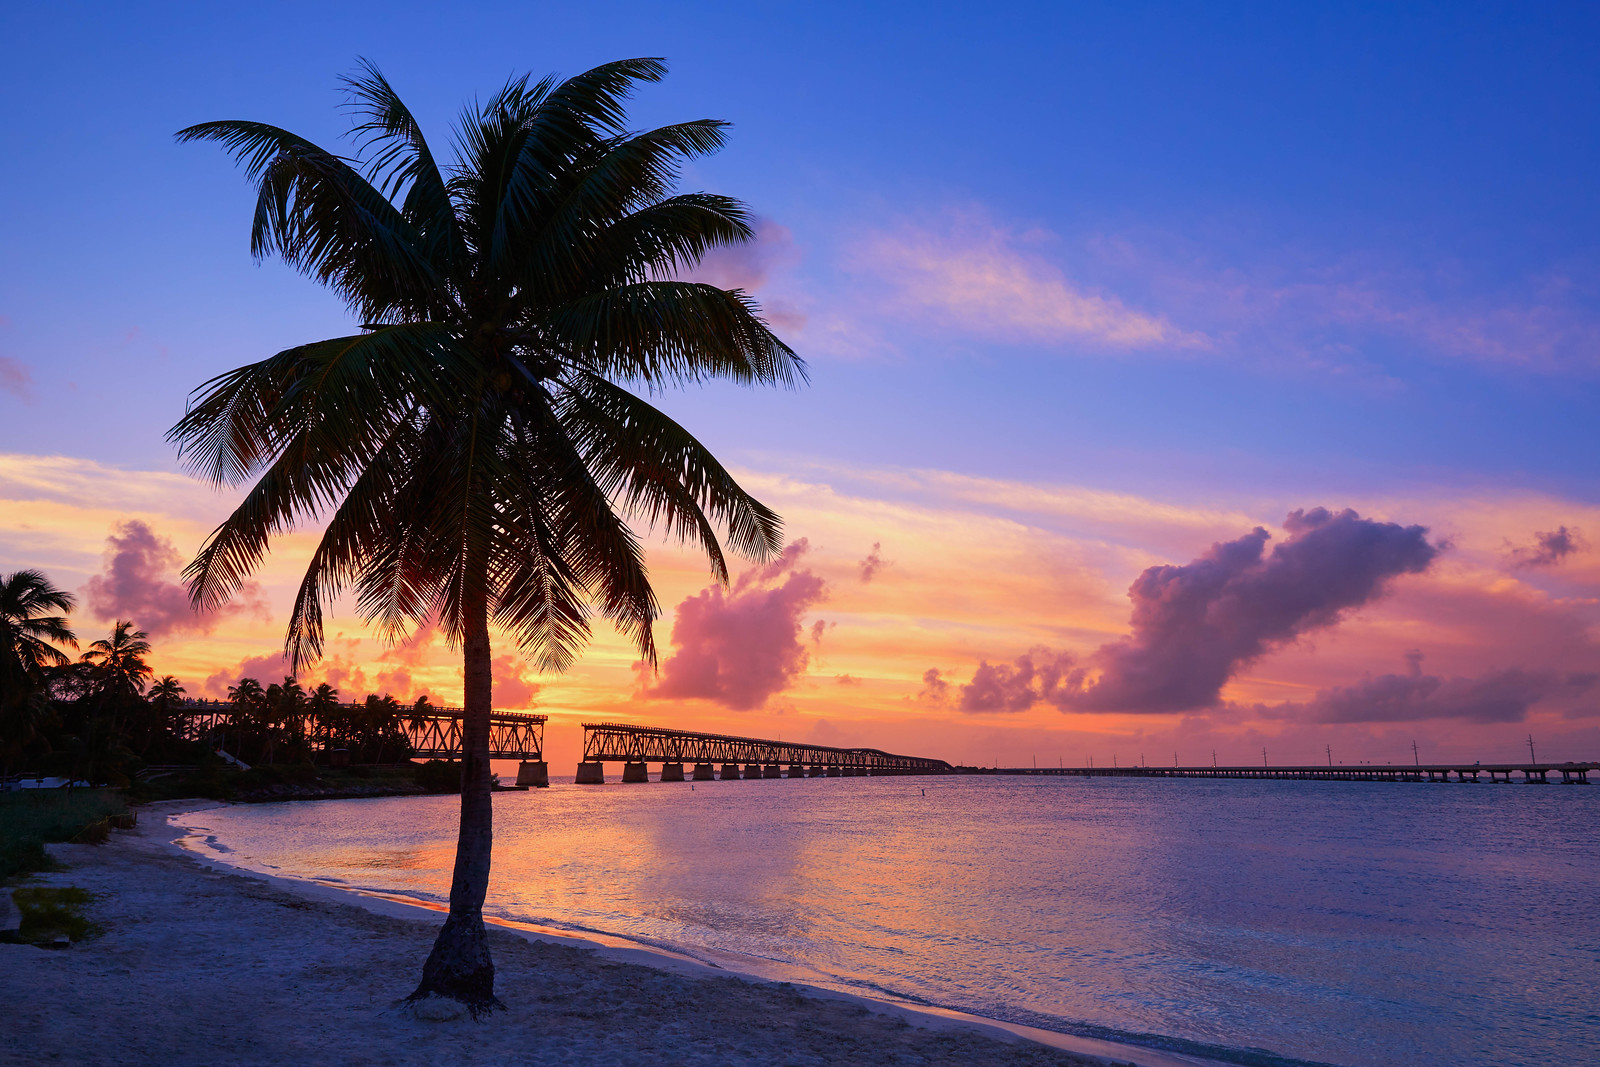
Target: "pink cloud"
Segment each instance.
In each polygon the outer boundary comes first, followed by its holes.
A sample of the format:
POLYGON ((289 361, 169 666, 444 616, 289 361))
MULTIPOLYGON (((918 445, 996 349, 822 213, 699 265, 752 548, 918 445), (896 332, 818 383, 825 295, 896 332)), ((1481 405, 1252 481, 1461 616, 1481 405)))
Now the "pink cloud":
POLYGON ((1067 708, 1140 712, 1172 712, 1216 704, 1222 688, 1238 669, 1308 633, 1333 626, 1350 611, 1382 596, 1394 577, 1426 571, 1440 549, 1426 540, 1426 528, 1365 520, 1350 509, 1337 513, 1320 508, 1290 513, 1284 524, 1291 536, 1268 555, 1263 553, 1270 536, 1262 527, 1232 542, 1219 543, 1189 565, 1149 567, 1130 589, 1133 635, 1099 648, 1092 660, 1102 673, 1094 683, 1061 694, 1056 701, 1067 708))
POLYGON ((5 392, 29 402, 33 396, 32 391, 33 379, 29 366, 19 361, 8 357, 0 356, 0 392, 5 392))
POLYGON ((1524 721, 1530 708, 1541 701, 1559 696, 1580 697, 1590 691, 1600 679, 1596 673, 1573 673, 1509 668, 1471 677, 1442 678, 1422 671, 1423 654, 1414 651, 1407 654, 1408 671, 1367 677, 1358 683, 1321 692, 1307 705, 1291 705, 1281 710, 1322 723, 1388 723, 1435 719, 1456 719, 1479 723, 1511 723, 1524 721))
POLYGON ((514 654, 495 656, 492 662, 493 674, 493 704, 498 709, 519 709, 531 707, 541 686, 532 680, 537 675, 526 661, 514 654))
POLYGON ((1138 349, 1204 346, 1205 338, 1178 329, 1162 317, 1130 308, 1115 298, 1076 285, 1058 265, 1024 246, 1038 243, 1038 234, 1016 234, 981 217, 967 216, 938 227, 905 226, 869 236, 856 250, 851 267, 888 287, 888 308, 902 316, 983 337, 1056 343, 1077 341, 1113 348, 1138 349))
MULTIPOLYGON (((694 267, 680 275, 684 280, 701 282, 725 289, 736 289, 754 293, 766 286, 773 275, 794 265, 801 257, 789 229, 770 219, 758 218, 754 220, 755 240, 740 245, 715 247, 709 250, 694 267)), ((807 316, 786 301, 763 297, 763 315, 772 326, 781 331, 798 331, 804 328, 807 316)))
POLYGON ((861 581, 865 584, 871 582, 881 570, 892 565, 892 561, 885 561, 881 555, 881 542, 874 542, 870 551, 866 557, 860 561, 858 565, 861 581))
POLYGON ((227 698, 227 688, 238 684, 241 679, 253 678, 265 686, 278 682, 290 674, 287 660, 280 652, 244 658, 236 666, 215 672, 205 679, 193 696, 222 700, 227 698))
POLYGON ((1083 673, 1081 669, 1074 669, 1074 659, 1070 654, 1053 652, 1040 646, 1019 657, 1011 664, 992 664, 982 660, 970 682, 961 687, 958 706, 962 711, 971 713, 1024 711, 1038 702, 1060 699, 1064 686, 1072 687, 1079 684, 1083 673))
POLYGON ((1532 547, 1513 547, 1509 554, 1514 566, 1534 568, 1552 567, 1570 556, 1586 551, 1589 547, 1580 530, 1562 525, 1556 531, 1536 532, 1534 536, 1535 542, 1532 547))
POLYGON ((709 700, 737 710, 759 708, 771 697, 789 687, 808 665, 809 657, 801 617, 827 596, 823 580, 797 564, 810 546, 801 538, 769 565, 742 574, 729 593, 715 585, 679 603, 672 633, 673 655, 663 664, 659 681, 644 690, 648 697, 709 700))
POLYGON ((129 520, 119 524, 107 539, 103 572, 90 578, 85 587, 86 601, 92 613, 101 619, 129 619, 152 636, 185 632, 209 632, 224 617, 245 613, 259 613, 264 609, 258 585, 248 581, 229 605, 208 614, 197 613, 192 607, 185 588, 168 577, 175 574, 184 560, 169 540, 156 534, 148 524, 139 520, 129 520))

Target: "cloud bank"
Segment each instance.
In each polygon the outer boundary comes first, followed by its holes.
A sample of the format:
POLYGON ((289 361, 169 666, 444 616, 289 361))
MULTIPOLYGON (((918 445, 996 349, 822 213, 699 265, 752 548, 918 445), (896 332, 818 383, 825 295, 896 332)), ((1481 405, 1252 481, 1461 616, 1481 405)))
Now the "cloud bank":
MULTIPOLYGON (((1065 711, 1172 713, 1219 705, 1222 689, 1239 669, 1311 632, 1333 626, 1349 612, 1382 596, 1393 577, 1426 571, 1440 550, 1426 539, 1426 528, 1365 519, 1349 508, 1338 513, 1316 508, 1293 511, 1284 522, 1289 538, 1266 553, 1271 535, 1262 527, 1232 541, 1217 543, 1190 564, 1148 567, 1130 587, 1132 634, 1102 646, 1081 665, 1068 653, 1037 647, 1008 664, 982 661, 971 680, 960 688, 958 706, 965 712, 1018 712, 1045 701, 1065 711)), ((947 697, 949 684, 936 669, 925 674, 921 699, 937 703, 947 697)))
POLYGON ((1261 527, 1234 541, 1215 544, 1206 554, 1184 566, 1158 566, 1147 569, 1128 591, 1133 603, 1131 636, 1101 647, 1093 658, 1101 673, 1095 682, 1065 695, 1064 705, 1089 710, 1172 713, 1217 704, 1222 688, 1238 669, 1308 633, 1335 625, 1346 613, 1380 597, 1393 577, 1426 571, 1440 550, 1426 539, 1426 528, 1369 520, 1348 509, 1336 513, 1316 508, 1291 512, 1284 522, 1290 537, 1265 554, 1270 535, 1261 527))
POLYGON ((659 681, 644 688, 644 695, 657 698, 706 699, 736 710, 752 710, 788 687, 809 665, 808 639, 820 638, 820 631, 802 628, 802 616, 827 596, 824 580, 798 565, 810 546, 804 538, 793 543, 773 563, 741 575, 729 593, 715 585, 683 600, 677 607, 671 639, 675 652, 662 666, 659 681))

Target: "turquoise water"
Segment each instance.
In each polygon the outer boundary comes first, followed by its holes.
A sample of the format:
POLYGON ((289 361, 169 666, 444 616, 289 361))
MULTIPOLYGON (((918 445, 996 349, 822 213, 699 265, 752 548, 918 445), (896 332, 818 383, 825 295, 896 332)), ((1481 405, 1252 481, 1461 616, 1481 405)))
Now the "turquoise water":
MULTIPOLYGON (((578 931, 602 931, 761 973, 916 1000, 1065 1032, 1118 1038, 1254 1064, 1305 1061, 1348 1065, 1600 1063, 1600 787, 959 777, 777 780, 554 788, 496 795, 496 854, 489 909, 500 916, 578 931)), ((240 806, 195 814, 234 862, 350 886, 443 901, 453 852, 455 797, 240 806)))

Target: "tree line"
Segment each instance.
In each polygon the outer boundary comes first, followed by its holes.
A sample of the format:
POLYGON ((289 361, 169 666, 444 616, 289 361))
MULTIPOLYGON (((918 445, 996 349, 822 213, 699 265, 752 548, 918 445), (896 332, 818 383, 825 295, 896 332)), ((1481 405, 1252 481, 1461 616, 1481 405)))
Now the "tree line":
POLYGON ((264 686, 255 678, 243 678, 228 688, 227 699, 207 707, 203 730, 186 729, 193 707, 181 682, 171 675, 156 677, 148 661, 152 644, 132 620, 116 620, 109 634, 82 649, 68 618, 77 603, 72 593, 57 588, 39 570, 23 570, 0 577, 0 775, 24 770, 126 787, 144 765, 195 763, 217 747, 248 763, 307 763, 340 748, 354 764, 406 760, 413 753, 404 726, 406 719, 435 711, 425 696, 407 706, 391 696, 368 695, 360 704, 342 703, 337 689, 325 682, 308 689, 291 677, 264 686))

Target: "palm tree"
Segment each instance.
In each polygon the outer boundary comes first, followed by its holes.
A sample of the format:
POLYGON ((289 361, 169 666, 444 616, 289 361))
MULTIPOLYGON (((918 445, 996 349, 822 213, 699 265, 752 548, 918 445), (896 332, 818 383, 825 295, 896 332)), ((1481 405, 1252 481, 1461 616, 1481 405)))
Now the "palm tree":
POLYGON ((125 706, 141 698, 153 673, 144 658, 152 650, 146 632, 134 629, 130 620, 116 620, 110 638, 94 641, 79 660, 88 668, 96 696, 115 707, 125 706))
POLYGON ((293 670, 321 655, 324 607, 350 587, 361 612, 391 640, 436 619, 464 660, 463 790, 450 909, 412 998, 445 995, 479 1012, 498 1004, 481 911, 488 884, 492 827, 488 740, 492 695, 490 622, 544 670, 564 670, 589 638, 591 614, 605 616, 654 663, 653 622, 659 613, 633 520, 702 546, 718 579, 727 580, 719 525, 733 550, 762 561, 781 548, 781 520, 743 490, 698 440, 635 393, 722 377, 746 384, 798 384, 804 364, 770 331, 745 293, 677 279, 710 248, 752 240, 747 209, 724 195, 672 193, 682 161, 720 148, 726 124, 703 119, 630 134, 623 105, 636 84, 664 76, 659 59, 612 62, 566 81, 517 79, 459 120, 457 160, 442 169, 408 108, 371 63, 345 82, 360 120, 354 131, 365 164, 354 164, 288 131, 252 121, 211 122, 180 131, 179 140, 218 140, 240 161, 259 189, 251 250, 274 255, 338 291, 363 332, 297 347, 210 380, 171 434, 194 470, 221 486, 256 481, 185 572, 197 607, 222 604, 260 563, 273 536, 304 522, 327 522, 290 616, 286 645, 293 670))
POLYGON ((41 571, 21 570, 0 578, 0 712, 7 714, 20 710, 22 704, 46 688, 48 670, 66 666, 71 659, 50 642, 77 648, 76 638, 65 617, 76 606, 73 594, 54 587, 41 571))
MULTIPOLYGON (((245 748, 247 737, 260 733, 264 716, 263 710, 266 700, 266 692, 257 679, 246 677, 227 689, 228 700, 235 707, 229 718, 236 734, 236 750, 240 759, 246 757, 245 748)), ((225 736, 219 741, 210 742, 215 746, 225 746, 226 740, 225 736)))
POLYGON ((167 675, 161 677, 151 685, 147 695, 147 700, 152 711, 153 726, 158 730, 178 735, 174 710, 182 701, 187 689, 174 676, 167 675))

